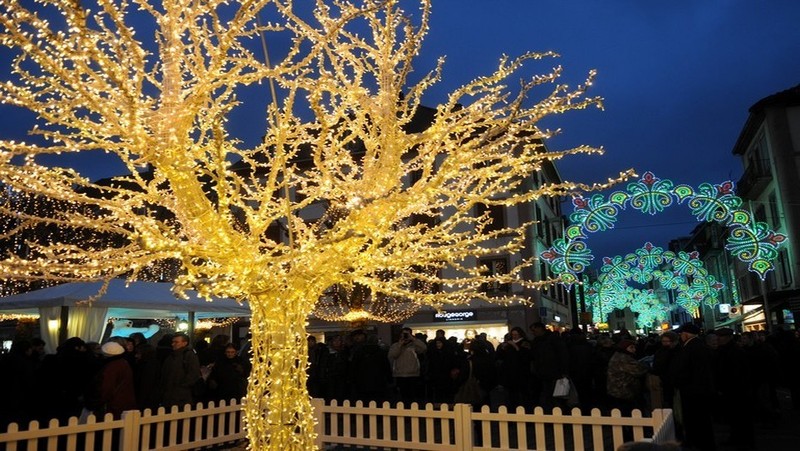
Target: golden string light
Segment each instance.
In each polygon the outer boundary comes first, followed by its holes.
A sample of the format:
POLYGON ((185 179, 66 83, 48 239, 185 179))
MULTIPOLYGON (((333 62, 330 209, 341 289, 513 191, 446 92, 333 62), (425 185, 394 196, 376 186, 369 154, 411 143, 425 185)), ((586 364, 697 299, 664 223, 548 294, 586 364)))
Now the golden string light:
MULTIPOLYGON (((475 263, 480 258, 519 252, 529 223, 494 231, 487 215, 474 217, 477 205, 518 206, 544 196, 569 194, 605 186, 565 183, 522 189, 542 164, 570 155, 602 152, 586 145, 559 152, 546 152, 541 141, 555 134, 535 125, 545 115, 600 105, 600 99, 583 95, 595 75, 574 89, 557 83, 561 68, 523 82, 515 93, 508 90, 521 67, 556 55, 532 52, 517 58, 502 58, 496 71, 459 87, 430 114, 424 131, 409 131, 420 112, 422 95, 438 81, 442 63, 411 82, 412 64, 428 29, 430 0, 420 0, 421 8, 409 16, 398 8, 399 0, 319 0, 308 16, 296 13, 292 0, 154 0, 77 2, 70 0, 40 2, 33 11, 17 0, 0 0, 0 44, 17 55, 0 89, 0 101, 7 108, 25 108, 39 117, 31 142, 0 140, 1 243, 0 271, 7 280, 50 283, 123 277, 134 280, 164 273, 153 268, 168 261, 178 295, 191 288, 206 297, 230 297, 250 304, 253 366, 244 410, 251 450, 312 449, 314 420, 306 385, 306 320, 332 287, 362 287, 376 300, 431 306, 463 305, 478 299, 501 304, 522 300, 513 296, 490 297, 480 291, 485 284, 537 283, 521 279, 521 271, 533 263, 527 259, 504 274, 491 274, 475 263), (228 133, 227 114, 240 103, 238 87, 273 82, 281 98, 267 109, 263 144, 248 149, 228 133), (74 170, 40 163, 40 157, 101 150, 123 164, 130 173, 99 185, 74 170), (256 59, 252 37, 275 32, 292 40, 282 59, 268 66, 256 59), (37 199, 44 208, 25 208, 14 200, 23 196, 37 199), (533 98, 536 87, 553 85, 539 100, 533 98), (261 12, 274 19, 261 27, 255 18, 261 12)), ((350 307, 344 314, 361 315, 350 307)))
POLYGON ((39 319, 39 314, 6 314, 2 313, 4 314, 0 314, 0 321, 34 321, 39 319))

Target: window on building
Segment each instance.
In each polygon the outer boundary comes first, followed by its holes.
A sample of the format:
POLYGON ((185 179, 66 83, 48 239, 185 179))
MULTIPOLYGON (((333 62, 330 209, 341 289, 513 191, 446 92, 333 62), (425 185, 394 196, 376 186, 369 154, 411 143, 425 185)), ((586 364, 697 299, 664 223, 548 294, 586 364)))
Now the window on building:
POLYGON ((768 197, 768 201, 770 220, 770 224, 773 229, 780 229, 780 216, 779 207, 777 201, 777 196, 775 191, 772 191, 768 197))
POLYGON ((766 208, 764 204, 763 203, 759 203, 755 208, 753 213, 755 217, 756 220, 760 222, 765 222, 767 221, 766 212, 766 208))
MULTIPOLYGON (((540 262, 539 268, 540 268, 539 275, 540 273, 540 280, 546 280, 549 276, 549 269, 546 263, 540 262)), ((541 290, 543 295, 549 296, 551 292, 552 285, 545 285, 541 290)))
POLYGON ((476 204, 475 209, 475 216, 480 217, 488 212, 490 220, 486 227, 485 231, 495 231, 506 227, 505 210, 504 206, 500 205, 489 205, 480 203, 482 204, 476 204))
POLYGON ((544 238, 544 231, 545 219, 543 213, 541 209, 538 205, 534 204, 534 208, 536 224, 536 238, 544 238))
POLYGON ((746 169, 760 176, 767 176, 770 172, 770 168, 766 135, 762 132, 754 141, 754 142, 748 153, 747 164, 748 167, 746 169))
POLYGON ((789 258, 786 249, 782 249, 779 254, 777 267, 780 273, 780 279, 781 287, 784 288, 789 287, 792 283, 793 280, 791 270, 789 263, 789 258))
MULTIPOLYGON (((508 259, 507 255, 502 257, 493 257, 479 260, 480 265, 487 269, 487 274, 491 275, 506 274, 508 273, 508 259)), ((481 287, 481 291, 488 294, 507 294, 510 290, 510 284, 504 283, 493 282, 484 284, 481 287)))

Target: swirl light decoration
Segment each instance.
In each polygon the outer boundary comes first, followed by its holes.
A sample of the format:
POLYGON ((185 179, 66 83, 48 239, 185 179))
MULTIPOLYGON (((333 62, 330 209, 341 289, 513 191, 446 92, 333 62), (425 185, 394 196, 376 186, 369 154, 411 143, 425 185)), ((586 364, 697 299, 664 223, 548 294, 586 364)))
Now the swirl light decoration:
MULTIPOLYGON (((597 280, 591 283, 589 304, 593 312, 597 309, 598 315, 602 318, 615 309, 630 307, 632 311, 641 312, 669 311, 670 306, 654 304, 652 289, 646 296, 629 286, 630 282, 646 284, 656 281, 665 289, 674 290, 676 303, 691 314, 695 316, 701 303, 712 308, 719 303, 719 291, 724 287, 713 275, 709 274, 697 252, 692 253, 667 251, 648 242, 644 246, 624 256, 606 257, 600 269, 597 280)), ((648 318, 661 316, 648 313, 648 318)))
POLYGON ((622 310, 627 307, 633 312, 638 314, 636 321, 638 327, 643 328, 654 327, 655 324, 660 323, 667 319, 671 310, 670 306, 662 301, 652 289, 637 289, 627 285, 623 285, 617 290, 608 289, 603 292, 606 302, 601 301, 600 293, 594 285, 586 291, 586 300, 592 315, 593 323, 605 323, 608 315, 616 309, 622 310))
POLYGON ((675 185, 672 181, 659 179, 651 172, 646 172, 639 180, 628 184, 625 191, 616 191, 606 198, 601 194, 594 194, 587 199, 580 196, 573 198, 574 212, 570 214, 571 225, 565 230, 565 236, 555 240, 552 247, 539 256, 549 264, 554 274, 568 287, 577 282, 579 274, 590 264, 594 257, 585 242, 589 233, 601 232, 613 228, 617 221, 619 212, 627 207, 653 215, 676 203, 686 203, 699 222, 717 222, 729 228, 729 236, 726 248, 733 256, 748 264, 749 270, 756 273, 763 281, 768 272, 774 269, 773 262, 777 259, 780 248, 786 241, 786 236, 772 230, 767 223, 755 221, 750 211, 741 208, 743 200, 735 195, 733 182, 728 181, 718 184, 702 183, 696 189, 686 185, 675 185))
POLYGON ((486 256, 520 254, 530 223, 495 230, 488 215, 474 216, 479 204, 515 208, 545 196, 604 189, 631 176, 629 171, 607 184, 589 186, 570 182, 521 190, 544 163, 570 155, 600 153, 587 145, 551 153, 541 144, 554 133, 537 127, 542 117, 600 105, 602 100, 585 94, 595 75, 590 73, 585 84, 572 87, 559 83, 562 68, 518 82, 521 68, 557 54, 529 52, 517 58, 501 57, 497 70, 457 88, 436 108, 421 107, 422 96, 440 79, 442 60, 428 72, 412 70, 428 28, 431 0, 422 0, 410 15, 401 10, 399 0, 322 0, 295 5, 291 0, 55 0, 40 2, 0 0, 0 43, 15 59, 0 74, 0 109, 32 111, 37 117, 34 143, 0 139, 0 225, 0 246, 24 234, 26 247, 0 254, 0 271, 6 279, 58 282, 138 278, 157 262, 172 261, 178 268, 174 282, 178 295, 191 288, 207 298, 226 297, 250 303, 253 365, 244 410, 249 448, 261 451, 314 448, 314 417, 306 386, 306 323, 320 298, 332 287, 364 286, 375 298, 399 299, 437 308, 480 300, 503 304, 526 300, 513 296, 489 296, 480 289, 489 284, 538 285, 522 276, 534 259, 526 259, 505 273, 491 273, 474 262, 486 256), (248 118, 264 140, 250 149, 231 129, 228 115, 243 102, 255 102, 260 85, 273 98, 263 117, 248 118), (100 185, 53 156, 77 153, 96 159, 111 158, 130 172, 100 185), (21 212, 10 199, 20 193, 69 207, 21 212), (287 44, 279 60, 268 63, 258 60, 258 37, 287 44), (322 205, 339 218, 320 228, 311 220, 322 205), (40 228, 68 231, 55 239, 34 232, 40 228), (436 284, 441 291, 415 290, 416 281, 436 284), (430 119, 423 130, 411 126, 422 113, 430 119), (411 218, 433 215, 437 221, 415 223, 411 218), (418 267, 431 268, 431 275, 419 273, 418 267), (259 13, 270 20, 261 26, 259 13))

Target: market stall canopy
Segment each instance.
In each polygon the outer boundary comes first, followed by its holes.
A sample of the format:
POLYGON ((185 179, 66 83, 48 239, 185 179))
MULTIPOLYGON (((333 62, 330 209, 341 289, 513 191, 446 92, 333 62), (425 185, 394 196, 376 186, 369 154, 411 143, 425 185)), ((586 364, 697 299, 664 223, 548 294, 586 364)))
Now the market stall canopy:
POLYGON ((195 292, 187 292, 188 299, 177 298, 172 291, 173 283, 146 282, 142 281, 128 282, 122 279, 113 279, 103 295, 92 299, 102 290, 103 282, 77 282, 64 284, 0 298, 0 312, 38 314, 40 319, 40 335, 46 342, 47 352, 54 352, 57 343, 61 343, 68 337, 79 337, 87 341, 100 341, 110 318, 124 318, 129 319, 188 318, 191 323, 200 318, 250 316, 249 305, 224 298, 213 299, 209 301, 199 297, 195 292), (88 299, 94 300, 89 304, 88 299))
MULTIPOLYGON (((231 299, 221 298, 208 301, 197 296, 195 292, 187 292, 189 299, 179 299, 172 292, 173 283, 136 281, 130 283, 122 279, 115 279, 110 282, 107 292, 92 302, 91 308, 108 308, 109 316, 129 318, 152 318, 173 317, 193 311, 197 317, 250 316, 249 306, 245 303, 240 304, 231 299)), ((85 301, 100 292, 103 282, 73 282, 0 298, 0 311, 34 312, 41 308, 52 307, 90 307, 85 301)))

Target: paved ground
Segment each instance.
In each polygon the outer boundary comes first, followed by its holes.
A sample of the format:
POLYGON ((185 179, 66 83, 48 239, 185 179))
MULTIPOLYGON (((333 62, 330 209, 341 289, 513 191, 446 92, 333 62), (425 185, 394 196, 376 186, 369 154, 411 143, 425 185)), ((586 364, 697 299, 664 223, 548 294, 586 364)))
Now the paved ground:
POLYGON ((778 390, 778 397, 781 407, 779 417, 773 419, 767 418, 757 418, 755 425, 755 447, 743 447, 733 443, 727 443, 729 429, 725 424, 715 424, 715 432, 718 446, 717 451, 748 451, 752 450, 763 451, 800 451, 800 411, 791 409, 791 398, 788 392, 784 390, 778 390))

